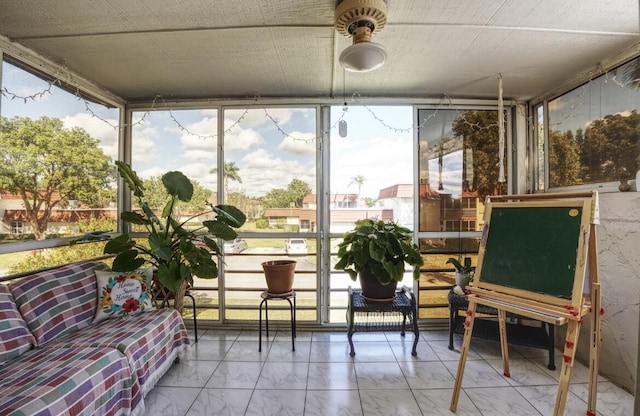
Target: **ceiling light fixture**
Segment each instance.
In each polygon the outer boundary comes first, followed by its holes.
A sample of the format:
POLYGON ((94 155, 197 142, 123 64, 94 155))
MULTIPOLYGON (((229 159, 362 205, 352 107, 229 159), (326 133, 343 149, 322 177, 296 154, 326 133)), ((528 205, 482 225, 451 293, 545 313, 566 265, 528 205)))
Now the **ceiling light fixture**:
POLYGON ((346 70, 353 72, 366 72, 375 70, 384 64, 387 56, 385 48, 381 45, 371 41, 373 35, 383 28, 387 20, 387 8, 384 0, 343 0, 338 2, 335 12, 335 29, 345 36, 353 38, 353 44, 345 49, 340 55, 339 62, 346 70))

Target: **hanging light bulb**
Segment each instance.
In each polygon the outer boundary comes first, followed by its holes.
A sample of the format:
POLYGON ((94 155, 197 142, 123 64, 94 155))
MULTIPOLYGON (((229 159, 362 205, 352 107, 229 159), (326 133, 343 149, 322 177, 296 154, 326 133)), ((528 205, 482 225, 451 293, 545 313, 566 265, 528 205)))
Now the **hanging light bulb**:
POLYGON ((342 119, 344 120, 340 120, 339 125, 339 133, 340 137, 345 138, 347 135, 347 124, 346 120, 342 119))
POLYGON ((348 104, 346 100, 346 80, 345 71, 343 68, 343 97, 344 101, 343 106, 343 112, 340 120, 338 124, 339 128, 339 133, 340 137, 345 138, 347 135, 347 122, 344 118, 348 109, 348 104))

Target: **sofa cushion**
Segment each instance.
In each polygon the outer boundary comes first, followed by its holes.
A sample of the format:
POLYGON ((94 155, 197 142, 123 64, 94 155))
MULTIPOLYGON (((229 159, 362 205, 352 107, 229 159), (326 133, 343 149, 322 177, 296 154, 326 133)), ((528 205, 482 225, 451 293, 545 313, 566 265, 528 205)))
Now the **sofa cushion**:
POLYGON ((30 349, 36 343, 35 339, 28 329, 22 317, 18 311, 16 305, 8 287, 4 284, 0 284, 0 366, 6 362, 30 349))
POLYGON ((150 291, 153 274, 153 268, 147 268, 125 273, 112 272, 108 271, 96 271, 97 291, 98 300, 96 314, 94 319, 94 323, 99 322, 105 319, 115 317, 120 317, 126 315, 134 315, 145 312, 148 312, 154 309, 151 299, 150 291))
POLYGON ((108 348, 82 348, 74 349, 52 348, 30 350, 0 368, 0 415, 112 415, 129 414, 131 403, 131 371, 126 359, 118 350, 108 348))
POLYGON ((136 409, 140 404, 144 404, 143 399, 169 368, 177 357, 185 351, 190 343, 184 322, 180 314, 175 309, 159 309, 151 312, 138 315, 104 320, 80 331, 75 332, 48 344, 46 348, 71 348, 104 347, 116 348, 127 357, 131 369, 134 382, 132 386, 132 409, 136 409))
POLYGON ((9 285, 10 290, 21 313, 30 331, 35 336, 36 344, 40 346, 63 334, 69 333, 89 326, 93 320, 97 304, 95 270, 109 270, 104 263, 94 261, 62 266, 52 270, 35 273, 9 285))

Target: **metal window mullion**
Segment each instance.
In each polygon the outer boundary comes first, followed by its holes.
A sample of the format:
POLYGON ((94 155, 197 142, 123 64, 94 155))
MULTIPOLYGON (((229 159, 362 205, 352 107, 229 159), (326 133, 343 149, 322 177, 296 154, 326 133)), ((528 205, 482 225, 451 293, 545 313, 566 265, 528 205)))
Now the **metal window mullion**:
POLYGON ((318 319, 321 324, 329 323, 330 315, 330 285, 331 281, 330 276, 331 251, 329 211, 330 173, 330 139, 330 125, 331 121, 330 114, 331 106, 322 106, 320 109, 320 117, 317 118, 318 125, 317 129, 320 139, 317 150, 318 154, 316 170, 318 172, 317 177, 317 194, 321 197, 316 200, 320 215, 316 215, 318 223, 318 245, 320 248, 318 255, 320 261, 316 262, 319 268, 317 275, 317 305, 320 309, 317 314, 318 319))

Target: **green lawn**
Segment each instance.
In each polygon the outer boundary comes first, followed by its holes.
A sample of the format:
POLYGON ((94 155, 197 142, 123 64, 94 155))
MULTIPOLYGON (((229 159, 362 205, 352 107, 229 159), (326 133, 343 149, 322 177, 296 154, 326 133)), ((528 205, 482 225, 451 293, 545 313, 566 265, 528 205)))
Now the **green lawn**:
POLYGON ((10 268, 22 261, 32 253, 30 252, 18 252, 15 253, 0 254, 0 269, 10 268))

